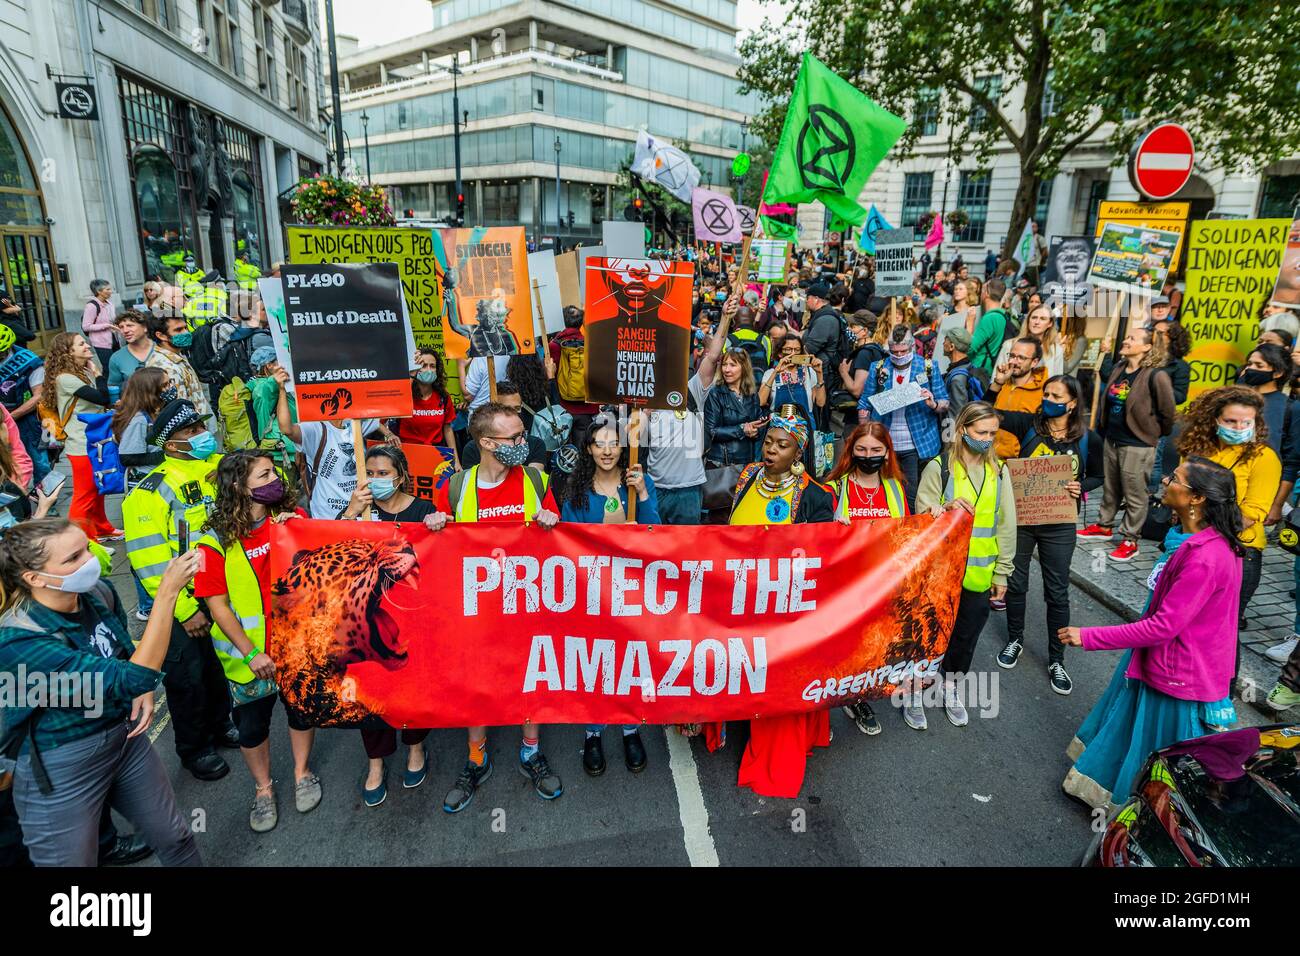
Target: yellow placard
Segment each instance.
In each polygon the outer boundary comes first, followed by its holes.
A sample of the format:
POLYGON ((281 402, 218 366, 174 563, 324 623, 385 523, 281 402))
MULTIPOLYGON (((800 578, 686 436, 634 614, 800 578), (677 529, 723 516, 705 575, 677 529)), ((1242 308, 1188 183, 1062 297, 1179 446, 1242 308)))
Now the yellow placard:
POLYGON ((1171 260, 1170 273, 1174 273, 1178 269, 1184 245, 1184 235, 1190 210, 1190 203, 1182 202, 1149 203, 1139 202, 1103 201, 1099 204, 1095 236, 1099 238, 1106 222, 1116 222, 1158 229, 1178 233, 1180 238, 1171 260))
POLYGON ((1260 334, 1259 311, 1272 292, 1290 227, 1290 219, 1266 219, 1262 220, 1205 220, 1192 223, 1188 244, 1189 252, 1186 286, 1178 318, 1189 333, 1193 347, 1186 358, 1191 367, 1190 398, 1206 390, 1233 383, 1260 334))

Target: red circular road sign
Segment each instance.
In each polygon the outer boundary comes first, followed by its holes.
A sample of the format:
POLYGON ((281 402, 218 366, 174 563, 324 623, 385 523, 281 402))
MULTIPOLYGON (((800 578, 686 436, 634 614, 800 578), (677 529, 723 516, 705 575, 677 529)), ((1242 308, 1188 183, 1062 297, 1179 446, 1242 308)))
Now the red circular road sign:
POLYGON ((1139 194, 1149 200, 1165 200, 1179 192, 1191 176, 1194 158, 1194 148, 1190 133, 1177 123, 1162 123, 1143 135, 1134 146, 1130 154, 1128 168, 1130 181, 1139 194))

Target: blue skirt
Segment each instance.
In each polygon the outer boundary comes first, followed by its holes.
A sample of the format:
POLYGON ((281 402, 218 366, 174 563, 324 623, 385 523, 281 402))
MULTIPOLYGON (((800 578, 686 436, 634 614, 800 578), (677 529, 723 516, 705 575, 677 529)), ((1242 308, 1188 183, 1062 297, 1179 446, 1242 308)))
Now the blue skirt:
POLYGON ((1201 719, 1202 703, 1174 698, 1125 675, 1132 655, 1131 649, 1122 658, 1105 692, 1084 721, 1066 753, 1076 761, 1062 785, 1066 792, 1097 808, 1122 804, 1133 792, 1137 775, 1151 752, 1180 741, 1205 736, 1211 732, 1201 719))

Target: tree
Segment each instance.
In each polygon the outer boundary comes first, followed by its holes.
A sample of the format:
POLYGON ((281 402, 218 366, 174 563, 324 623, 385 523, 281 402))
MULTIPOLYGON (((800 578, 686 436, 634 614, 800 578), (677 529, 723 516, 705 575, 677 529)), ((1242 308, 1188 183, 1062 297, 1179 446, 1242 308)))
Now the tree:
MULTIPOLYGON (((1188 128, 1200 154, 1228 170, 1262 166, 1300 151, 1300 125, 1293 101, 1300 84, 1300 58, 1294 54, 1293 11, 1284 5, 1236 0, 1199 0, 1189 3, 1160 0, 1083 0, 1077 3, 1018 0, 804 0, 782 24, 767 22, 742 42, 740 77, 746 90, 760 91, 773 106, 752 122, 763 141, 776 143, 802 52, 806 49, 889 110, 914 119, 919 107, 935 108, 953 130, 949 158, 972 155, 985 164, 999 139, 1008 143, 1019 159, 1019 177, 1003 254, 1007 257, 1036 205, 1040 184, 1057 172, 1064 157, 1099 131, 1116 157, 1126 157, 1137 137, 1158 120, 1173 119, 1188 128)), ((894 150, 899 159, 912 152, 922 128, 913 121, 894 150)))

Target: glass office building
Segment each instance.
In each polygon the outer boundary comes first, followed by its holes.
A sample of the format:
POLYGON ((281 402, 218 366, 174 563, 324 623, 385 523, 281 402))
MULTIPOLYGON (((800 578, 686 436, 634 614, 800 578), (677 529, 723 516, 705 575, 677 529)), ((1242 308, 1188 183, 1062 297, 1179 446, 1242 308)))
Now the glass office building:
POLYGON ((731 190, 730 161, 748 143, 745 122, 758 109, 756 96, 740 94, 735 49, 736 5, 730 0, 446 0, 432 6, 432 29, 395 43, 358 51, 341 50, 344 129, 348 153, 360 172, 389 187, 395 210, 420 218, 443 219, 455 211, 453 122, 460 121, 466 224, 524 224, 538 241, 560 234, 566 244, 600 236, 602 219, 621 216, 628 199, 617 191, 618 170, 632 158, 637 131, 643 128, 688 150, 700 168, 704 185, 731 190), (453 105, 453 58, 457 64, 458 118, 453 105), (560 185, 556 207, 557 159, 560 185))

